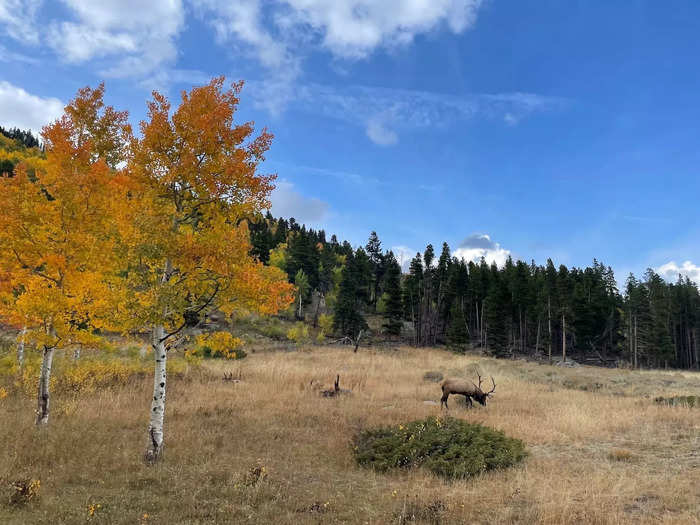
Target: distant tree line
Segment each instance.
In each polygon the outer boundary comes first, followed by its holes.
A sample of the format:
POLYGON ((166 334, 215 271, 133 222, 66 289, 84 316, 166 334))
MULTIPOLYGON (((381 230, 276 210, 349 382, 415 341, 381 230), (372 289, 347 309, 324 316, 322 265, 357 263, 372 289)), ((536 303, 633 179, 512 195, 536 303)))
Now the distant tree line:
POLYGON ((39 141, 29 130, 24 131, 17 128, 6 129, 0 125, 0 176, 13 174, 15 166, 21 162, 25 163, 29 173, 33 174, 36 164, 37 159, 45 157, 42 144, 39 141))
POLYGON ((23 147, 28 148, 41 148, 41 144, 38 138, 32 134, 31 130, 20 130, 18 127, 6 129, 0 125, 0 134, 17 142, 23 147))
POLYGON ((555 266, 550 258, 544 266, 508 258, 502 267, 484 261, 464 261, 453 257, 446 242, 437 256, 431 244, 412 259, 407 274, 403 274, 395 255, 383 250, 377 234, 372 232, 365 247, 353 248, 348 241, 339 242, 334 234, 327 240, 325 231, 307 228, 292 219, 275 218, 269 213, 249 225, 253 255, 265 263, 281 267, 298 287, 297 316, 305 318, 305 309, 315 305, 315 311, 308 312, 315 323, 318 316, 318 305, 323 302, 333 313, 336 332, 353 337, 367 327, 366 316, 373 313, 384 317, 383 329, 387 335, 408 337, 415 346, 446 345, 459 352, 471 347, 480 347, 495 355, 525 354, 609 362, 624 358, 634 367, 657 367, 700 368, 697 338, 700 323, 700 295, 694 282, 679 276, 677 282, 669 284, 650 268, 640 280, 630 274, 621 293, 612 269, 596 260, 586 268, 555 266))

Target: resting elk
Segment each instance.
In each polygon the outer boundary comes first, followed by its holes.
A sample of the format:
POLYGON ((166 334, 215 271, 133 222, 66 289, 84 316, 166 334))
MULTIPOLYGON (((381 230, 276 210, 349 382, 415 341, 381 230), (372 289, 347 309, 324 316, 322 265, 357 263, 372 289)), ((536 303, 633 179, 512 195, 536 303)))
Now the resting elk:
POLYGON ((478 386, 472 382, 464 379, 449 378, 442 382, 441 386, 443 394, 441 400, 441 409, 443 404, 448 409, 447 401, 450 394, 464 395, 471 409, 473 406, 472 398, 482 405, 486 405, 487 398, 492 395, 496 387, 494 379, 491 376, 493 387, 489 392, 485 392, 481 389, 482 377, 477 373, 479 381, 478 386))

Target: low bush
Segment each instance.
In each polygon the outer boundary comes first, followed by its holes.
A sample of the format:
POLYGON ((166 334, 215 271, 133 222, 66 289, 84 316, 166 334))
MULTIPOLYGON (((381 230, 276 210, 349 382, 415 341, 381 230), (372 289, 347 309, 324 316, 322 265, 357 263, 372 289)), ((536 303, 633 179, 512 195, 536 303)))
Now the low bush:
POLYGON ((677 396, 665 398, 663 397, 657 397, 654 401, 658 404, 673 406, 700 407, 700 396, 692 395, 688 395, 686 396, 677 396))
POLYGON ((248 355, 241 347, 243 343, 241 339, 235 337, 229 332, 214 332, 212 333, 200 335, 197 339, 195 348, 186 351, 185 355, 188 360, 196 362, 197 358, 207 358, 242 359, 248 355))
POLYGON ((459 419, 431 417, 424 420, 419 420, 395 427, 385 427, 363 431, 354 439, 354 449, 356 461, 361 465, 373 468, 381 472, 397 468, 405 468, 424 467, 436 474, 449 479, 467 478, 490 470, 509 467, 524 459, 527 454, 524 444, 521 440, 507 437, 503 432, 459 419))
POLYGON ((442 373, 438 371, 426 371, 423 377, 424 382, 425 381, 434 382, 438 382, 442 381, 444 377, 442 373))
POLYGON ((287 331, 287 338, 291 341, 298 345, 303 344, 308 342, 310 337, 309 332, 308 326, 302 322, 298 322, 287 331))

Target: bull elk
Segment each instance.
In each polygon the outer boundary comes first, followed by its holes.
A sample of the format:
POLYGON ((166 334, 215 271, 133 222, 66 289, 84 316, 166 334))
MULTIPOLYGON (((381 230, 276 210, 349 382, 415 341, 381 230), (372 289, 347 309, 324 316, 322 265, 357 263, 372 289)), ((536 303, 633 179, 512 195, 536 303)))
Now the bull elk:
POLYGON ((450 394, 464 395, 471 409, 473 406, 472 398, 485 407, 487 398, 492 395, 496 387, 494 379, 491 376, 493 387, 489 392, 485 392, 481 389, 482 377, 477 373, 479 381, 478 386, 470 381, 462 379, 449 378, 442 382, 441 387, 443 394, 441 400, 441 409, 443 404, 448 409, 447 401, 450 394))

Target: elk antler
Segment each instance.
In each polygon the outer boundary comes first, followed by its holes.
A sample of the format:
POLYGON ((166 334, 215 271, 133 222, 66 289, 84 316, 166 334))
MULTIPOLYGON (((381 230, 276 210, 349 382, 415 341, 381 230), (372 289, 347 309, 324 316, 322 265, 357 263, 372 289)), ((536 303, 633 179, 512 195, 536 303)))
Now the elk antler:
POLYGON ((486 395, 490 395, 495 391, 496 385, 494 380, 492 376, 491 377, 493 385, 493 389, 486 393, 486 395))
POLYGON ((478 377, 479 383, 477 388, 480 390, 481 390, 481 387, 482 379, 479 373, 477 372, 476 372, 478 377))

